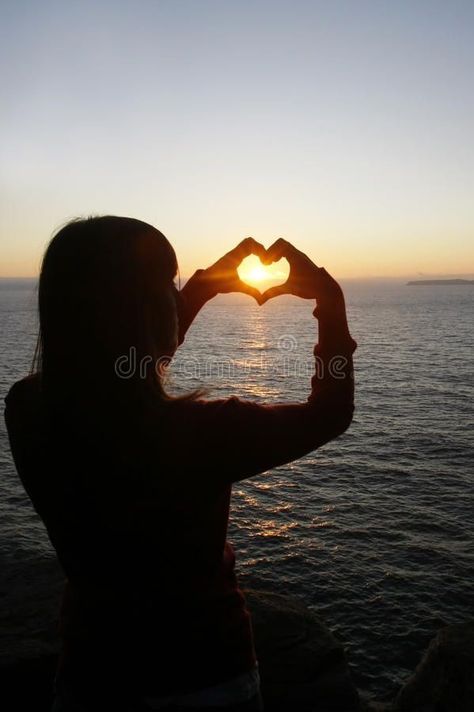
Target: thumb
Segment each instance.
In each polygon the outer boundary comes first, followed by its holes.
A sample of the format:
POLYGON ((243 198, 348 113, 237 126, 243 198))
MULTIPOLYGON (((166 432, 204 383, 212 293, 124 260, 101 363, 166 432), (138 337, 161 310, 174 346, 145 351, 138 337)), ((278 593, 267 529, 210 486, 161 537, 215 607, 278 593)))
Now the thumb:
POLYGON ((278 296, 291 293, 288 290, 287 285, 283 284, 268 289, 261 294, 260 303, 262 304, 271 299, 278 296))

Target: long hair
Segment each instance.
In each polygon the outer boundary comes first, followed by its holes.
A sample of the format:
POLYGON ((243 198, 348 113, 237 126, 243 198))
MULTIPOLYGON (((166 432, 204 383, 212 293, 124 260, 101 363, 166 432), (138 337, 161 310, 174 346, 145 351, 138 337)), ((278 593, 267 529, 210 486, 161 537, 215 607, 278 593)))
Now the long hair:
POLYGON ((73 220, 60 229, 52 238, 43 257, 38 288, 39 330, 32 370, 38 374, 42 390, 49 402, 61 409, 64 404, 84 403, 89 398, 90 407, 98 411, 104 406, 110 412, 120 403, 128 408, 162 402, 168 398, 163 386, 161 364, 175 344, 178 326, 175 280, 178 268, 175 252, 164 235, 147 223, 127 217, 101 216, 73 220))

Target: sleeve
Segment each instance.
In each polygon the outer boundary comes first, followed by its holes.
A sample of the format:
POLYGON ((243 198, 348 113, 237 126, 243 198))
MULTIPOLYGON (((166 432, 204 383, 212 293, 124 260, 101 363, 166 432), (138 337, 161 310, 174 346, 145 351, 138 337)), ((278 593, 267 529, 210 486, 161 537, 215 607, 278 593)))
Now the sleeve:
POLYGON ((201 421, 205 430, 199 429, 197 453, 203 457, 203 468, 211 468, 216 477, 233 482, 241 480, 297 459, 335 438, 348 428, 352 420, 354 408, 354 387, 352 355, 357 345, 350 335, 345 320, 329 326, 326 317, 320 317, 320 341, 314 348, 315 370, 311 380, 311 390, 305 402, 262 405, 235 397, 221 400, 195 402, 207 413, 201 421))
POLYGON ((177 303, 178 325, 178 346, 184 342, 185 336, 187 331, 197 314, 206 302, 213 298, 218 293, 209 290, 209 288, 204 285, 202 277, 206 271, 202 269, 198 269, 186 283, 182 289, 176 294, 177 303))

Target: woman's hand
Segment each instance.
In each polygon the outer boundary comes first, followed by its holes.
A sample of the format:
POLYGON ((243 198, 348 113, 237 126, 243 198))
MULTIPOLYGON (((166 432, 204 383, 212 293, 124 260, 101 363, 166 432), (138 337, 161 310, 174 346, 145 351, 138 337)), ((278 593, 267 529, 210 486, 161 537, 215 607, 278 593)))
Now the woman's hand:
POLYGON ((244 240, 235 248, 229 252, 209 268, 197 270, 180 291, 176 293, 178 324, 178 345, 184 341, 186 332, 196 315, 204 304, 219 293, 240 292, 251 295, 260 305, 262 296, 259 291, 241 281, 236 270, 243 259, 251 254, 255 254, 262 260, 266 255, 266 250, 261 244, 249 237, 244 240))
POLYGON ((267 252, 263 246, 252 238, 248 237, 241 242, 238 246, 226 254, 210 267, 200 272, 199 279, 207 291, 211 298, 219 293, 239 292, 250 295, 260 304, 262 299, 262 294, 255 288, 245 283, 239 278, 237 270, 242 260, 252 254, 260 258, 262 263, 266 257, 267 252))
POLYGON ((267 251, 267 255, 261 260, 267 263, 271 263, 285 257, 290 265, 290 275, 284 284, 269 289, 264 292, 261 299, 262 304, 269 299, 282 294, 291 294, 308 299, 316 299, 317 306, 313 313, 319 322, 319 347, 327 351, 344 354, 348 351, 352 354, 357 345, 350 335, 347 321, 344 296, 341 288, 335 279, 323 268, 319 268, 305 255, 284 239, 278 239, 267 251))
POLYGON ((338 306, 344 307, 344 300, 343 293, 339 285, 324 268, 320 268, 306 255, 284 239, 280 238, 266 251, 266 255, 261 257, 261 261, 267 264, 278 261, 283 257, 288 260, 290 267, 290 273, 285 283, 268 289, 261 295, 261 304, 270 299, 283 294, 289 294, 308 299, 317 299, 318 308, 330 307, 333 309, 338 306))

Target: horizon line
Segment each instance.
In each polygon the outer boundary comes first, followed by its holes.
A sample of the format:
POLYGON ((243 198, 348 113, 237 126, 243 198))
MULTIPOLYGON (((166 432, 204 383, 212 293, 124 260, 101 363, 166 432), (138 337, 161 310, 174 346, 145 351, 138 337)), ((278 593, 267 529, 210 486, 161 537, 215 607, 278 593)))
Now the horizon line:
MULTIPOLYGON (((474 271, 465 273, 415 273, 407 273, 400 275, 389 275, 383 274, 359 276, 342 276, 336 278, 345 281, 356 281, 385 280, 400 281, 407 280, 450 279, 457 278, 474 279, 474 271)), ((0 275, 0 280, 38 280, 40 275, 0 275)), ((180 277, 181 281, 185 282, 193 275, 185 276, 180 277)), ((278 280, 272 280, 274 281, 278 283, 278 280)))

